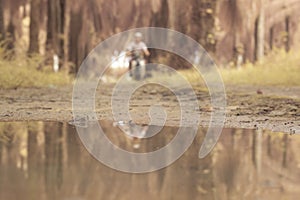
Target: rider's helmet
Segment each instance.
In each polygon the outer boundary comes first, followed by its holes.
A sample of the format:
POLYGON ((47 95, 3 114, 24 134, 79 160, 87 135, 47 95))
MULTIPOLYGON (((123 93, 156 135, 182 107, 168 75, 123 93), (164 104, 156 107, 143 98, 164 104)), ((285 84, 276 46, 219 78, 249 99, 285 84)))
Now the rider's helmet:
POLYGON ((142 38, 142 33, 138 32, 137 32, 134 34, 135 38, 142 38))

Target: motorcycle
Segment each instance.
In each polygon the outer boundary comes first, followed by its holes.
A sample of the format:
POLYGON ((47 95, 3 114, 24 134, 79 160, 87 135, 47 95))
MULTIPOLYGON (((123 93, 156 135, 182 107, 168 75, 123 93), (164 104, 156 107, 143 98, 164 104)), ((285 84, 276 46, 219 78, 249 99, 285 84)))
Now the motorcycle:
POLYGON ((143 56, 138 55, 140 54, 134 53, 130 61, 130 67, 132 78, 135 80, 141 80, 145 78, 146 72, 146 68, 145 64, 146 62, 143 56))

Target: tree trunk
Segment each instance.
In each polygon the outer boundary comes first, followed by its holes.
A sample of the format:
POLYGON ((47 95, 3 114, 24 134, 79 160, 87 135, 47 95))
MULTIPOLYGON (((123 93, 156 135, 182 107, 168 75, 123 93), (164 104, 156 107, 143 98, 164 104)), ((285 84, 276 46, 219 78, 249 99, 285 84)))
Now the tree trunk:
POLYGON ((69 56, 70 60, 76 67, 75 72, 77 72, 82 61, 80 58, 79 59, 81 53, 80 48, 79 41, 80 33, 83 25, 82 14, 83 16, 83 12, 81 9, 78 11, 73 11, 71 12, 69 36, 69 56))
POLYGON ((64 34, 63 51, 63 56, 64 54, 63 61, 63 67, 68 74, 71 71, 69 63, 69 39, 70 21, 71 3, 73 3, 69 0, 65 0, 65 8, 64 25, 64 34))
POLYGON ((40 12, 40 0, 31 0, 30 5, 30 41, 28 53, 31 54, 38 54, 39 52, 39 36, 40 12))
POLYGON ((257 19, 256 28, 256 55, 256 61, 260 61, 263 59, 264 55, 264 36, 265 32, 264 28, 265 24, 265 19, 264 4, 264 0, 260 0, 260 8, 259 15, 257 19))
POLYGON ((288 17, 290 16, 286 17, 285 22, 285 29, 286 33, 285 40, 285 48, 286 52, 289 52, 290 48, 290 17, 288 17))
POLYGON ((65 16, 65 0, 48 0, 48 12, 47 33, 47 38, 46 45, 48 50, 53 50, 54 54, 61 56, 63 55, 63 35, 65 16))
POLYGON ((5 39, 5 30, 4 15, 3 0, 0 0, 0 35, 1 33, 0 37, 0 41, 4 39, 5 39))
POLYGON ((273 49, 274 35, 274 27, 273 25, 270 29, 270 31, 269 38, 270 36, 269 41, 269 45, 271 52, 273 49))
POLYGON ((10 8, 10 17, 6 33, 6 37, 5 38, 7 41, 6 46, 6 50, 9 50, 9 52, 6 56, 6 58, 11 59, 13 56, 15 52, 14 51, 15 40, 16 40, 15 36, 16 28, 14 24, 14 20, 17 10, 16 12, 16 8, 10 8))

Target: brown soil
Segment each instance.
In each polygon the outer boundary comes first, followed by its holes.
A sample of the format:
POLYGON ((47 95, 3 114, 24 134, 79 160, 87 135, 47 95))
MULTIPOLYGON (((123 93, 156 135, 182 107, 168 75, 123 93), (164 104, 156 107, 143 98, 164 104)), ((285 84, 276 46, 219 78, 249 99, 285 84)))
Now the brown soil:
MULTIPOLYGON (((291 88, 269 87, 245 86, 227 86, 227 107, 225 127, 236 128, 259 128, 295 134, 300 132, 300 88, 295 87, 291 88)), ((0 90, 0 121, 30 121, 34 120, 45 121, 72 121, 72 86, 59 88, 22 88, 14 90, 0 90)), ((180 118, 180 110, 176 98, 171 92, 164 88, 157 86, 151 86, 151 88, 142 88, 135 92, 131 100, 130 111, 134 120, 139 123, 146 123, 149 121, 148 112, 149 107, 159 101, 159 104, 166 107, 168 118, 166 125, 173 126, 178 126, 180 118)), ((104 85, 98 90, 96 96, 96 111, 98 115, 98 119, 113 120, 112 113, 110 108, 111 102, 110 96, 112 91, 113 85, 104 85)), ((210 106, 210 101, 209 94, 200 87, 195 86, 195 90, 199 101, 199 112, 201 113, 200 126, 208 126, 210 119, 212 110, 210 106)))

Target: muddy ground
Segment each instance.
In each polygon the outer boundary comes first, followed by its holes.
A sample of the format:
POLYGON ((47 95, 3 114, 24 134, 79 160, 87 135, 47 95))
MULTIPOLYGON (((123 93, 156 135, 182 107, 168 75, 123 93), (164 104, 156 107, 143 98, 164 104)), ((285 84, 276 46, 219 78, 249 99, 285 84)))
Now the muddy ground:
MULTIPOLYGON (((246 86, 226 86, 227 97, 226 120, 225 127, 236 128, 245 128, 250 129, 259 128, 271 130, 277 132, 284 132, 292 134, 300 133, 300 87, 268 87, 246 86)), ((30 121, 34 120, 45 121, 72 121, 72 85, 59 88, 52 87, 44 88, 23 88, 8 90, 0 90, 0 121, 30 121)), ((168 89, 158 86, 144 86, 136 91, 132 97, 130 105, 130 112, 134 121, 144 124, 149 122, 148 111, 150 106, 158 103, 166 108, 166 112, 168 115, 167 126, 178 126, 180 119, 180 108, 175 96, 168 89)), ((111 109, 111 96, 113 85, 102 85, 96 94, 96 110, 99 120, 113 120, 111 109)), ((201 87, 194 86, 199 104, 199 108, 197 112, 201 113, 200 126, 208 126, 209 124, 212 111, 209 94, 201 87)), ((182 95, 189 95, 183 93, 182 95)))

